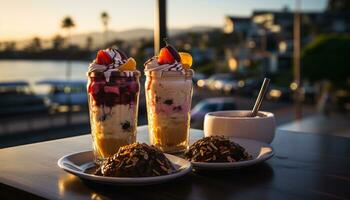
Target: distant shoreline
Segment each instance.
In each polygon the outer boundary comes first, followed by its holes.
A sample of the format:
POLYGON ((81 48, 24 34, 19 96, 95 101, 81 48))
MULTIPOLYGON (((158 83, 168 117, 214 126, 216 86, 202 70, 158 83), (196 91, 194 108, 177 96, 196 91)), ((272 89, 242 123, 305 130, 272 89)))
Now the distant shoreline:
POLYGON ((80 61, 88 61, 93 59, 95 55, 92 51, 76 49, 69 50, 69 49, 60 50, 52 49, 44 49, 46 50, 41 50, 36 52, 24 51, 8 51, 0 52, 0 60, 5 60, 3 59, 10 60, 52 60, 75 61, 73 60, 80 61))
POLYGON ((84 61, 88 62, 91 60, 89 59, 71 59, 55 58, 0 58, 0 61, 84 61))

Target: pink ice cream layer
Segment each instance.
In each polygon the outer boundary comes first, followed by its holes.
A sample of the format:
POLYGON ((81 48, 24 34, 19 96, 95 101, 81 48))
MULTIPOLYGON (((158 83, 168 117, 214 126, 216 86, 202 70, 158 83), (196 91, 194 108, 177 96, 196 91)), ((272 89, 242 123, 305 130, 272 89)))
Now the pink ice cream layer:
POLYGON ((157 103, 155 106, 155 112, 158 114, 163 113, 161 114, 169 115, 175 113, 188 113, 190 108, 189 104, 190 103, 186 101, 181 105, 170 105, 162 103, 157 103))

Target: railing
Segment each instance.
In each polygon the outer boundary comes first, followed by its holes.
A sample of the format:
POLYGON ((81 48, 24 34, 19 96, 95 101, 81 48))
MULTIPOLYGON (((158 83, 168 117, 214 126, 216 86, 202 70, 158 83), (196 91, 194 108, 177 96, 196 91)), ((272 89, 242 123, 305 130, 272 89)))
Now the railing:
POLYGON ((45 114, 25 116, 20 116, 12 117, 0 120, 0 136, 7 136, 19 133, 38 131, 39 130, 51 129, 73 125, 82 124, 87 124, 89 119, 88 112, 84 112, 76 112, 72 113, 71 119, 72 120, 68 121, 65 113, 53 114, 45 114))

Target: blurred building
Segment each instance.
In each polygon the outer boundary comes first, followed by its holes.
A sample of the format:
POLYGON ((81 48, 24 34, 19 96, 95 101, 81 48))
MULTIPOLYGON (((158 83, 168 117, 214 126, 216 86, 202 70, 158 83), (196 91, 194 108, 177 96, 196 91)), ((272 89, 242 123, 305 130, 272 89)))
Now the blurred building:
MULTIPOLYGON (((223 29, 225 33, 230 34, 241 35, 240 39, 244 41, 244 46, 236 44, 233 45, 229 59, 233 57, 238 60, 238 63, 246 63, 248 60, 260 62, 262 73, 274 73, 283 70, 288 70, 292 67, 293 45, 293 35, 294 13, 286 8, 281 10, 255 10, 250 17, 243 17, 229 16, 225 17, 225 23, 223 29)), ((327 11, 321 12, 304 12, 300 13, 301 17, 301 45, 304 46, 314 39, 315 36, 324 33, 350 33, 350 12, 338 11, 327 11)))
POLYGON ((223 30, 225 33, 230 34, 234 33, 241 34, 244 39, 245 37, 250 30, 251 26, 251 18, 249 17, 230 16, 226 16, 225 18, 225 22, 223 30))
POLYGON ((191 52, 193 59, 194 60, 199 63, 210 60, 214 60, 215 58, 215 53, 213 49, 212 48, 208 48, 204 49, 196 48, 195 47, 191 49, 191 52))

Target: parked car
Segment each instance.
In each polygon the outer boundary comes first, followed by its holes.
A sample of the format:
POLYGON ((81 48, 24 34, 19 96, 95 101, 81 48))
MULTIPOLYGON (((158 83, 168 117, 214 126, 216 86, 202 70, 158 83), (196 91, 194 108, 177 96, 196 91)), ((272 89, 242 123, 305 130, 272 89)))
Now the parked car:
POLYGON ((219 90, 219 91, 223 89, 224 88, 224 84, 229 81, 234 81, 233 76, 232 74, 226 73, 219 73, 211 76, 207 79, 206 79, 204 83, 204 87, 208 88, 209 89, 214 91, 215 90, 219 90))
POLYGON ((205 99, 199 102, 191 111, 191 127, 194 128, 199 128, 201 129, 203 127, 204 117, 208 112, 211 112, 225 110, 236 110, 237 108, 234 98, 230 97, 220 97, 216 98, 213 98, 205 99))
POLYGON ((240 80, 238 83, 239 90, 238 88, 239 95, 240 94, 241 94, 245 96, 250 96, 255 95, 259 92, 262 82, 262 80, 255 79, 251 78, 244 80, 240 80))
POLYGON ((283 87, 275 86, 271 85, 269 90, 266 96, 267 98, 267 99, 279 101, 292 101, 293 95, 291 89, 287 87, 283 87))
POLYGON ((226 77, 228 78, 223 78, 216 81, 214 85, 214 88, 217 90, 227 94, 236 92, 238 89, 239 88, 238 81, 231 76, 226 77))
POLYGON ((11 82, 0 82, 0 118, 3 118, 11 116, 17 116, 21 115, 30 114, 28 115, 43 113, 48 113, 48 109, 45 105, 44 100, 35 94, 30 87, 27 81, 13 81, 11 82))
POLYGON ((45 96, 45 100, 48 105, 53 112, 61 112, 67 111, 67 109, 79 110, 87 108, 87 100, 86 81, 78 80, 45 80, 37 82, 37 86, 45 86, 49 87, 49 91, 45 96))
POLYGON ((204 74, 200 73, 195 73, 193 77, 192 78, 194 83, 195 83, 196 85, 199 80, 204 80, 206 76, 204 74))

